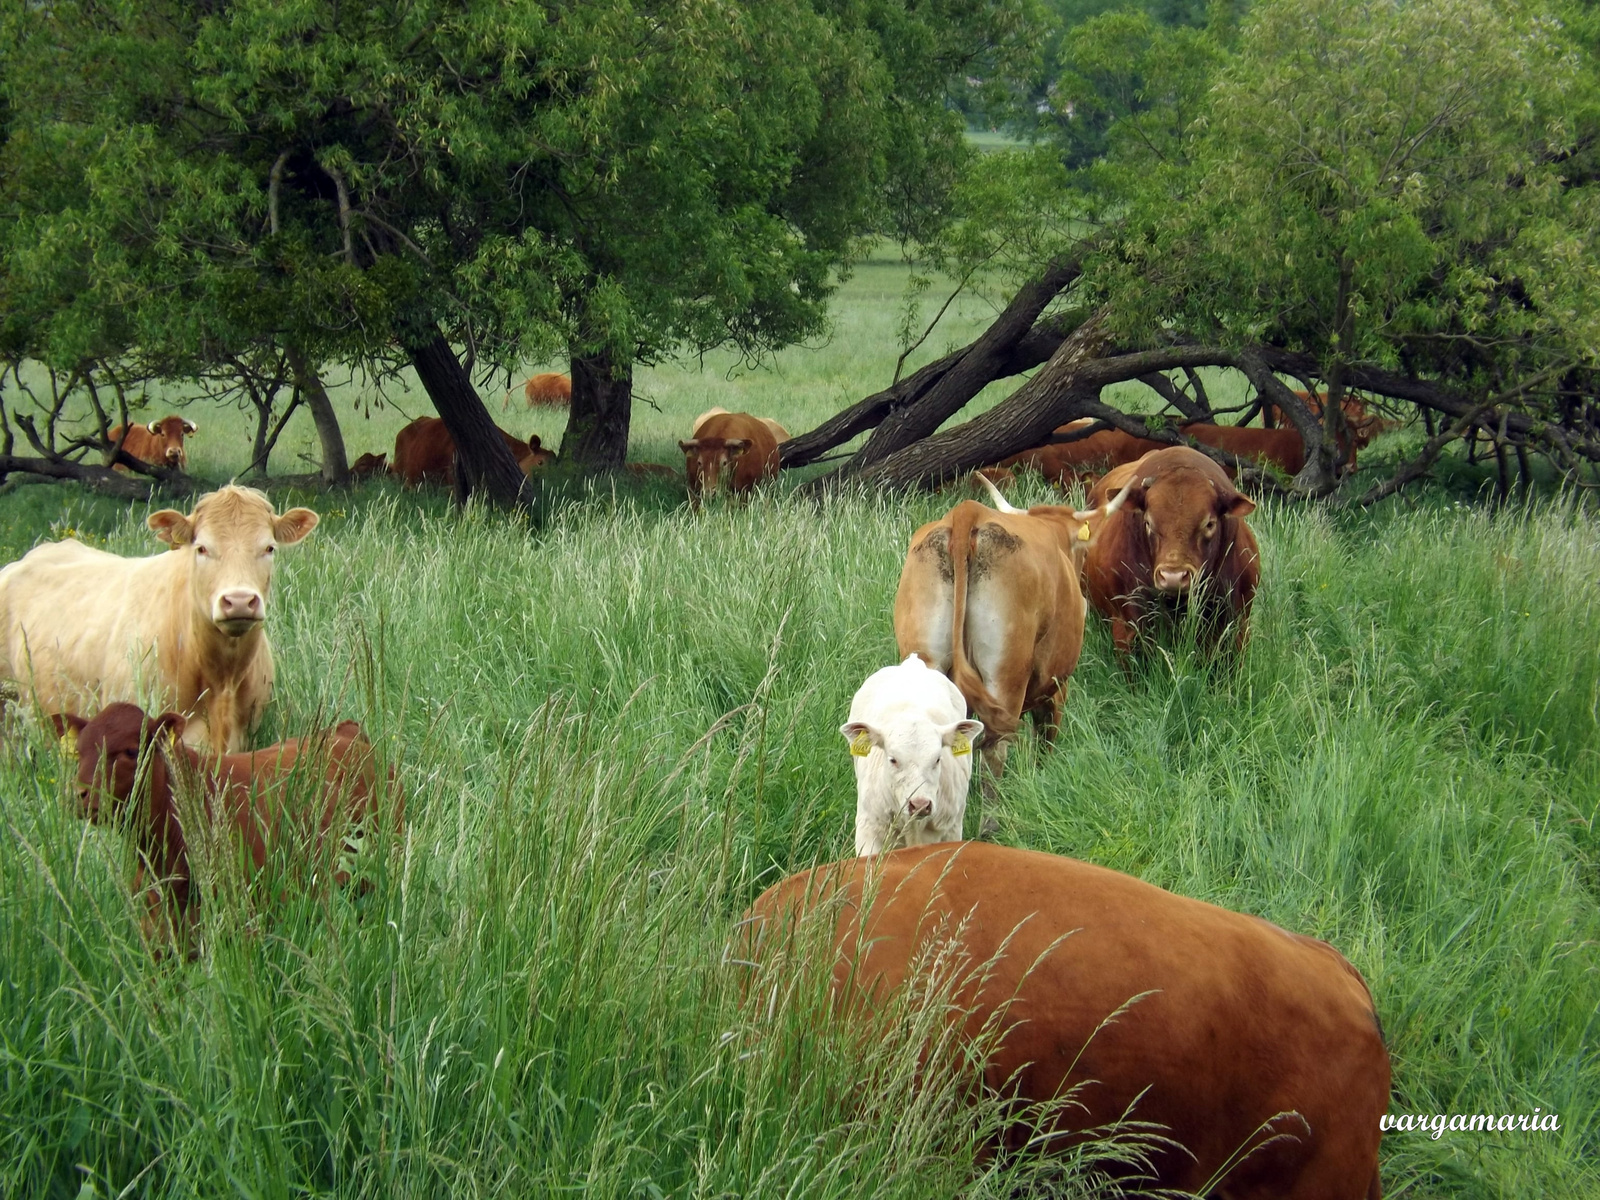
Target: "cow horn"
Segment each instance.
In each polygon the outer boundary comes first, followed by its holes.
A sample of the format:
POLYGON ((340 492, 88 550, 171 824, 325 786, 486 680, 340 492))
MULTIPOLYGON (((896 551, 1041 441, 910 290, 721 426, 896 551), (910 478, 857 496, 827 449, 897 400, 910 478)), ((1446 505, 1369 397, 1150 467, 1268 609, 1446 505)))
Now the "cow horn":
POLYGON ((1025 510, 1018 509, 1008 503, 1004 496, 990 480, 979 472, 974 472, 973 477, 977 480, 987 489, 994 501, 996 509, 1002 513, 1017 514, 1024 514, 1025 510))
POLYGON ((198 429, 197 423, 186 418, 183 421, 186 431, 186 436, 192 436, 196 434, 198 429))
POLYGON ((1136 480, 1130 480, 1112 500, 1107 503, 1102 509, 1074 510, 1073 518, 1080 521, 1086 520, 1102 512, 1106 516, 1110 516, 1119 510, 1135 485, 1136 480))
POLYGON ((162 432, 159 421, 152 421, 146 425, 146 429, 152 434, 157 436, 161 436, 162 432))

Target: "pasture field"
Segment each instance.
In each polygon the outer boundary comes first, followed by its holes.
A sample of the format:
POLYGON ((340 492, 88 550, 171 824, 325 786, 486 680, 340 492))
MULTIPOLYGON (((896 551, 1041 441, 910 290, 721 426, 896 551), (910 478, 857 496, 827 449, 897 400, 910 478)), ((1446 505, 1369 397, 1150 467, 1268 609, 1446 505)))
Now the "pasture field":
MULTIPOLYGON (((153 959, 139 936, 123 840, 72 816, 60 748, 26 719, 5 726, 0 777, 0 1196, 1093 1196, 1096 1146, 1065 1166, 975 1157, 994 1105, 966 1106, 953 1050, 913 1081, 940 997, 909 1001, 866 1037, 825 1018, 822 981, 802 957, 754 983, 728 952, 746 902, 786 872, 851 851, 854 775, 838 726, 861 679, 895 658, 890 609, 907 537, 956 495, 798 501, 782 490, 692 516, 668 484, 564 481, 541 528, 377 482, 346 493, 273 495, 321 510, 322 527, 279 560, 270 619, 280 681, 258 744, 348 715, 364 721, 410 794, 407 836, 371 852, 365 893, 269 886, 208 905, 200 960, 153 959)), ((1125 675, 1094 615, 1056 749, 1040 754, 1026 732, 992 805, 1000 840, 1087 859, 1333 941, 1371 982, 1394 1059, 1394 1113, 1559 1113, 1559 1133, 1388 1133, 1383 1144, 1387 1194, 1417 1197, 1600 1197, 1600 520, 1568 495, 1494 512, 1437 491, 1369 513, 1264 502, 1253 519, 1265 563, 1250 643, 1236 670, 1209 666, 1178 645, 1125 675)), ((838 333, 824 348, 785 352, 771 371, 733 375, 723 359, 644 372, 636 431, 637 457, 671 462, 689 416, 712 404, 770 414, 799 430, 888 380, 902 273, 890 262, 864 266, 841 296, 838 333)), ((121 553, 152 552, 144 510, 45 484, 0 493, 5 560, 68 529, 121 553)), ((220 481, 244 461, 243 420, 213 419, 192 448, 196 473, 220 481)), ((352 453, 388 445, 402 418, 389 409, 346 427, 352 453)), ((916 362, 970 336, 990 310, 972 301, 916 362)), ((274 464, 293 471, 310 422, 274 464)), ((1044 497, 1034 479, 1013 500, 1044 497)))

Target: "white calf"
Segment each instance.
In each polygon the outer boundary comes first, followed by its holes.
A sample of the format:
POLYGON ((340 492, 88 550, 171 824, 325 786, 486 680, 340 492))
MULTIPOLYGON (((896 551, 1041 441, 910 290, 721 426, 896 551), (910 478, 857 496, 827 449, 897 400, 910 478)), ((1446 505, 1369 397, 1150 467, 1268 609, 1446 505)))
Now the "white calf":
POLYGON ((899 847, 960 840, 972 763, 972 744, 984 730, 981 721, 966 719, 966 702, 952 682, 912 653, 899 665, 881 669, 869 677, 852 700, 849 721, 840 727, 854 757, 858 791, 856 842, 858 855, 869 856, 899 847))

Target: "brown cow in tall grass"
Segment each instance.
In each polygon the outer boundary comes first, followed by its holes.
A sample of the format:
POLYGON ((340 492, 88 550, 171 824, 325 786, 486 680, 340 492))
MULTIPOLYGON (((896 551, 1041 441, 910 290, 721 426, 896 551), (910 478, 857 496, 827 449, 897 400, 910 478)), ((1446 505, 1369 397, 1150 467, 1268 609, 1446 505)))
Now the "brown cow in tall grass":
POLYGON ((778 443, 768 420, 745 413, 705 413, 698 418, 691 438, 678 443, 685 456, 688 495, 692 506, 698 508, 704 498, 725 486, 731 495, 747 494, 760 481, 775 476, 779 469, 778 443))
POLYGON ((398 830, 403 822, 403 798, 391 778, 379 788, 372 746, 358 723, 350 720, 306 738, 290 739, 256 752, 203 756, 180 741, 186 719, 174 711, 152 718, 135 705, 116 702, 91 719, 63 713, 56 718, 57 731, 73 741, 78 755, 77 788, 81 815, 98 824, 120 821, 132 806, 130 825, 139 855, 134 888, 146 897, 145 931, 152 940, 187 939, 199 898, 193 884, 191 853, 219 824, 224 832, 218 862, 242 845, 252 872, 260 872, 273 848, 288 839, 293 859, 312 863, 305 884, 320 876, 341 885, 349 883, 351 860, 378 816, 378 799, 387 794, 391 827, 398 830), (180 792, 197 796, 199 803, 185 813, 180 803, 180 792), (331 852, 330 833, 337 833, 340 853, 331 852))
POLYGON ((1091 492, 1090 504, 1103 504, 1113 493, 1126 497, 1120 509, 1108 516, 1090 541, 1084 565, 1084 580, 1090 603, 1110 620, 1116 649, 1126 656, 1155 613, 1178 614, 1197 604, 1202 641, 1214 647, 1226 625, 1233 624, 1238 649, 1245 644, 1250 606, 1259 583, 1259 552, 1255 537, 1244 520, 1256 504, 1236 490, 1231 479, 1212 459, 1188 447, 1168 447, 1117 468, 1102 478, 1091 492))
POLYGON ((932 994, 951 996, 950 1023, 980 1059, 986 1089, 1037 1106, 999 1134, 1001 1143, 1020 1150, 1042 1132, 1058 1151, 1126 1118, 1154 1124, 1161 1138, 1139 1190, 1168 1189, 1226 1200, 1377 1200, 1380 1123, 1390 1100, 1390 1063, 1371 994, 1359 972, 1332 946, 1259 919, 1171 893, 1124 874, 1067 858, 979 842, 898 848, 878 860, 855 858, 793 875, 764 892, 748 912, 736 958, 753 964, 776 982, 794 956, 818 951, 830 955, 835 1014, 842 1020, 932 994))

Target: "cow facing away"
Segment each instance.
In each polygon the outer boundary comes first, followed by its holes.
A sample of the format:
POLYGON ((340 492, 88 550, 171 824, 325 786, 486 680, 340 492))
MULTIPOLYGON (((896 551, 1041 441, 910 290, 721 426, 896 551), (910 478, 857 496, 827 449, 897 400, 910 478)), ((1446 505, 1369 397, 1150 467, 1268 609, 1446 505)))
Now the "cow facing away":
MULTIPOLYGON (((901 848, 877 860, 857 858, 795 875, 764 892, 749 910, 744 958, 761 964, 784 948, 792 918, 808 910, 833 927, 835 1012, 901 1003, 918 962, 962 960, 974 968, 955 998, 964 1035, 976 1043, 988 1021, 1005 1028, 982 1068, 988 1088, 1029 1102, 1076 1101, 1053 1109, 1051 1147, 1062 1150, 1077 1134, 1124 1118, 1156 1123, 1175 1144, 1156 1148, 1153 1186, 1229 1200, 1366 1200, 1379 1196, 1379 1122, 1389 1103, 1390 1064, 1370 993, 1359 973, 1332 947, 1261 920, 1167 892, 1132 877, 1075 860, 980 842, 901 848)), ((1020 1148, 1035 1131, 1021 1122, 1001 1134, 1006 1144, 1020 1148)))
MULTIPOLYGON (((329 876, 341 887, 349 882, 351 863, 377 813, 378 786, 372 747, 358 723, 350 720, 307 738, 291 739, 259 751, 204 757, 177 740, 186 723, 180 713, 149 717, 135 705, 116 702, 89 720, 68 713, 56 717, 57 731, 73 740, 78 754, 77 789, 81 815, 95 823, 122 821, 128 809, 139 858, 134 890, 146 897, 145 932, 153 940, 187 936, 199 899, 192 884, 191 849, 218 822, 246 849, 251 871, 261 871, 273 846, 286 837, 292 838, 295 859, 324 860, 311 874, 329 876), (207 829, 186 828, 178 796, 186 784, 198 795, 202 806, 188 816, 203 816, 207 829), (325 855, 331 829, 338 831, 341 854, 325 855)), ((386 789, 391 801, 389 818, 397 831, 403 822, 403 800, 391 777, 386 789)))
MULTIPOLYGON (((442 418, 423 415, 398 431, 389 470, 408 486, 419 486, 425 483, 449 486, 454 484, 455 444, 442 418)), ((544 447, 536 434, 525 442, 502 429, 497 429, 525 475, 550 463, 556 456, 544 447)))
POLYGON ((1180 611, 1197 604, 1202 643, 1213 648, 1229 621, 1234 625, 1237 647, 1242 650, 1247 634, 1249 612, 1259 580, 1259 552, 1255 537, 1244 519, 1255 508, 1214 461, 1193 449, 1171 446, 1111 471, 1091 491, 1091 503, 1101 503, 1114 488, 1126 497, 1122 507, 1107 517, 1089 543, 1083 571, 1089 601, 1110 620, 1116 650, 1129 655, 1149 616, 1159 610, 1180 611))
POLYGON ((982 752, 986 766, 998 776, 1023 713, 1031 713, 1042 738, 1053 741, 1067 684, 1081 653, 1085 609, 1072 552, 1089 515, 1055 505, 997 512, 974 501, 963 501, 938 521, 923 526, 913 534, 896 595, 893 623, 901 655, 915 655, 951 679, 985 729, 982 752))
MULTIPOLYGON (((176 415, 169 415, 159 420, 130 426, 115 425, 108 432, 108 438, 114 444, 121 440, 122 449, 131 456, 152 465, 182 470, 187 467, 187 451, 184 439, 196 435, 198 427, 195 422, 176 415)), ((114 464, 114 469, 125 472, 130 470, 125 464, 114 464)))
POLYGON ((853 697, 847 722, 840 727, 853 757, 858 793, 855 834, 857 855, 875 855, 898 846, 960 840, 972 767, 972 746, 983 731, 982 722, 966 719, 966 703, 956 686, 913 653, 897 666, 886 667, 870 675, 853 697))
POLYGON ((698 508, 704 497, 714 493, 724 486, 734 495, 748 493, 759 481, 776 475, 779 468, 778 443, 768 424, 764 420, 745 413, 722 413, 702 414, 691 439, 678 442, 686 458, 687 487, 691 505, 698 508))
MULTIPOLYGON (((537 406, 558 407, 568 406, 571 400, 572 384, 569 376, 558 373, 540 373, 532 376, 521 386, 527 407, 532 408, 537 406)), ((503 409, 509 406, 511 394, 508 390, 503 409)))
POLYGON ((124 558, 68 540, 40 546, 0 571, 0 633, 4 639, 3 676, 18 682, 46 713, 94 711, 112 702, 137 700, 143 692, 189 717, 185 735, 193 742, 221 750, 241 750, 270 698, 274 666, 265 626, 276 549, 301 542, 318 524, 317 513, 298 507, 278 515, 263 492, 231 485, 201 497, 191 515, 164 509, 148 516, 147 525, 172 549, 146 558, 124 558))

